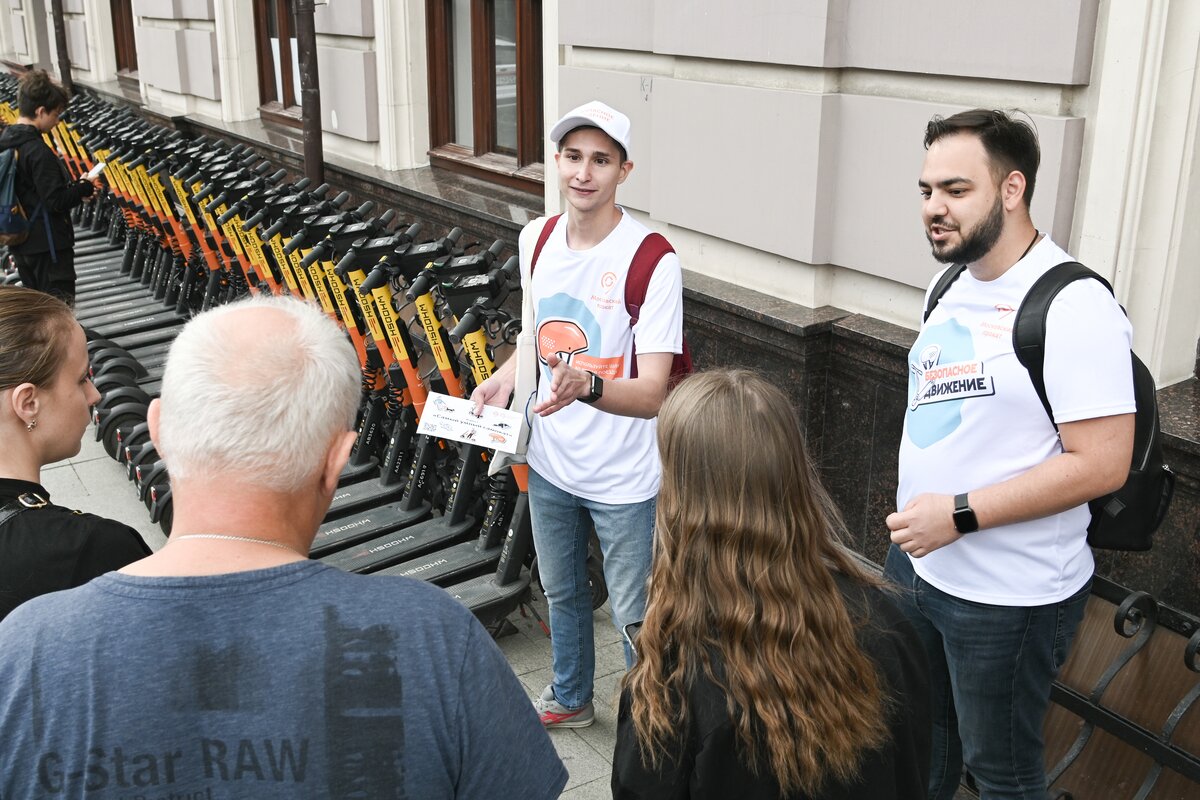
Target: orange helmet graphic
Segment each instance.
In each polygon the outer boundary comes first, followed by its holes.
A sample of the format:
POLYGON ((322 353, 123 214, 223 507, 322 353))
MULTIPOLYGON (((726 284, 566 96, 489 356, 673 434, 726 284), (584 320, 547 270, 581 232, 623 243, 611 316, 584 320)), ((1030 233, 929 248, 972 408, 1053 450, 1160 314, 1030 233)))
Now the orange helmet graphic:
POLYGON ((588 347, 588 339, 586 334, 573 320, 551 319, 542 323, 538 329, 537 341, 539 360, 545 364, 549 354, 554 354, 569 365, 574 354, 586 351, 588 347))

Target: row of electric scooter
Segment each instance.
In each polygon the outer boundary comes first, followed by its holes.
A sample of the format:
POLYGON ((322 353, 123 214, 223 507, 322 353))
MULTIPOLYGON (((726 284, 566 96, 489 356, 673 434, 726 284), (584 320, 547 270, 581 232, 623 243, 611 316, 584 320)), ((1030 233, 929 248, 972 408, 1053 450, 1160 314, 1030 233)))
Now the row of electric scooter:
MULTIPOLYGON (((61 123, 47 137, 73 175, 82 176, 102 161, 105 190, 77 213, 77 316, 87 332, 93 381, 102 396, 93 413, 97 436, 109 454, 123 464, 153 519, 169 534, 172 514, 169 473, 149 439, 145 410, 159 391, 168 347, 181 326, 196 313, 250 293, 292 294, 318 303, 352 341, 363 374, 356 447, 309 555, 349 571, 412 576, 443 586, 487 623, 498 625, 516 608, 527 607, 535 566, 526 490, 526 466, 515 466, 488 476, 492 450, 415 432, 431 392, 464 397, 495 368, 495 351, 513 343, 521 322, 509 312, 519 286, 517 256, 499 261, 506 244, 466 245, 460 228, 426 239, 421 222, 400 223, 392 210, 373 216, 374 203, 348 209, 349 194, 295 180, 250 149, 203 137, 191 139, 86 94, 75 96, 61 123)), ((597 607, 605 598, 598 552, 590 564, 597 607)))

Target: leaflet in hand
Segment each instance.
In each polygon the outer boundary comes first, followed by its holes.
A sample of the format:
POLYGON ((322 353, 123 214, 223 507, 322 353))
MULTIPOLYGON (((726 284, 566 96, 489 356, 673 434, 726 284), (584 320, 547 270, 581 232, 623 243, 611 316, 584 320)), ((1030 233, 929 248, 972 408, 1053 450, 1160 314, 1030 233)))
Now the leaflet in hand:
POLYGON ((485 406, 480 417, 474 415, 474 401, 430 392, 423 410, 417 432, 509 453, 515 453, 521 421, 521 413, 497 407, 485 406))
POLYGON ((97 163, 94 167, 86 173, 84 177, 88 180, 94 180, 103 172, 106 167, 106 163, 102 161, 97 163))

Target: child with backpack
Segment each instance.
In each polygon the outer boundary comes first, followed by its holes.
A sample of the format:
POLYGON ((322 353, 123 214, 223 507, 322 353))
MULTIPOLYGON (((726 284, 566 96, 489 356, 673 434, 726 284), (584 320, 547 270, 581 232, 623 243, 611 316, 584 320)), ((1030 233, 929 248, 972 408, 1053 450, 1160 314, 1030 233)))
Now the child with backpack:
POLYGON ((22 76, 18 91, 18 119, 0 134, 0 158, 6 161, 15 157, 15 168, 12 172, 12 194, 19 213, 27 221, 27 234, 21 243, 10 243, 9 249, 23 285, 57 296, 72 306, 75 297, 74 234, 69 212, 94 193, 94 184, 86 179, 72 180, 61 161, 42 137, 56 126, 69 98, 65 90, 51 79, 44 70, 33 70, 22 76))

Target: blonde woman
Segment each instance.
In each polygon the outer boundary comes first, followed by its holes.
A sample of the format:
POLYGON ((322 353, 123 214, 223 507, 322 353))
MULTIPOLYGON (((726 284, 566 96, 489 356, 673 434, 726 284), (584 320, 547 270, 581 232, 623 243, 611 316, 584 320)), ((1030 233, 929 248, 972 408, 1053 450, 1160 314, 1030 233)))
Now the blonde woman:
POLYGON ((680 384, 661 407, 657 434, 663 468, 646 618, 636 641, 638 661, 624 681, 612 780, 614 798, 924 798, 929 758, 928 680, 925 658, 914 633, 873 577, 838 543, 844 524, 811 468, 793 407, 782 392, 749 371, 698 373, 680 384))
POLYGON ((78 454, 89 419, 89 408, 100 397, 88 378, 88 357, 84 333, 66 304, 55 297, 25 287, 0 287, 0 431, 4 443, 0 450, 0 621, 19 604, 38 595, 82 585, 94 577, 144 557, 151 552, 137 532, 122 523, 50 504, 49 494, 40 483, 43 466, 78 454))

